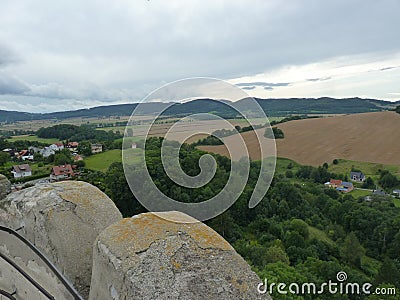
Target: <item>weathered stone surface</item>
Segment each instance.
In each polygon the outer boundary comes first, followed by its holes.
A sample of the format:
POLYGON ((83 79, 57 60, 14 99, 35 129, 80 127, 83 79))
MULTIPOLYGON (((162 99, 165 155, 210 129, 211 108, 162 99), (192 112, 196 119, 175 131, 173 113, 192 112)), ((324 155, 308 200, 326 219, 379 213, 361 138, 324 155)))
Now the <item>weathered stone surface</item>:
POLYGON ((89 299, 93 300, 112 299, 223 299, 271 299, 267 296, 260 296, 257 291, 257 286, 260 280, 250 267, 220 235, 202 223, 186 223, 194 220, 187 215, 176 212, 157 213, 169 219, 180 219, 187 224, 170 222, 152 213, 143 214, 122 220, 112 225, 102 232, 94 246, 94 255, 91 291, 89 299))
POLYGON ((110 199, 96 187, 84 182, 71 181, 39 185, 13 193, 0 202, 0 206, 4 211, 0 213, 0 223, 12 228, 25 227, 20 232, 46 255, 64 274, 74 285, 77 290, 84 296, 88 297, 92 265, 92 254, 93 244, 100 233, 108 226, 122 219, 121 214, 110 199))
MULTIPOLYGON (((0 231, 0 253, 8 258, 15 263, 21 268, 51 295, 56 299, 67 300, 74 300, 74 297, 55 275, 52 271, 42 260, 38 255, 28 249, 24 243, 12 235, 6 232, 0 231)), ((0 258, 0 289, 11 293, 15 292, 14 297, 19 300, 31 299, 38 300, 48 300, 48 297, 41 292, 32 284, 27 280, 14 268, 5 260, 0 258)), ((0 299, 5 299, 0 296, 0 299)))
POLYGON ((11 191, 11 184, 7 177, 2 174, 0 174, 0 200, 5 198, 11 191))

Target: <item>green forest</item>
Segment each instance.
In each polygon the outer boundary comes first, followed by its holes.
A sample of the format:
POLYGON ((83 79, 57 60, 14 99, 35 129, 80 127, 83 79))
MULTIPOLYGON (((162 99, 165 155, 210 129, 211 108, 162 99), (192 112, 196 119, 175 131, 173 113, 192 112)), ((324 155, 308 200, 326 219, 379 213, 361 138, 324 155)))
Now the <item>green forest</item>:
POLYGON ((35 134, 40 138, 56 138, 60 140, 65 140, 69 139, 71 141, 81 141, 85 140, 96 141, 112 141, 122 137, 122 135, 111 131, 105 131, 97 130, 91 126, 87 125, 82 125, 78 126, 69 124, 59 124, 61 125, 50 126, 52 127, 40 128, 35 134))
MULTIPOLYGON (((334 190, 324 188, 323 183, 332 178, 346 179, 346 174, 332 174, 327 164, 318 168, 300 165, 287 159, 278 159, 275 176, 268 192, 258 206, 252 209, 248 209, 248 202, 257 180, 261 165, 259 161, 251 162, 249 179, 244 191, 235 204, 222 214, 206 223, 220 234, 243 256, 262 279, 266 278, 274 282, 312 282, 319 283, 336 280, 336 274, 341 271, 346 272, 350 281, 360 283, 370 282, 373 286, 400 287, 400 263, 399 259, 400 237, 400 208, 395 207, 392 197, 380 196, 373 196, 373 201, 366 201, 362 198, 357 199, 349 194, 342 194, 334 190)), ((220 191, 227 181, 232 163, 228 158, 213 154, 218 166, 216 174, 208 184, 198 189, 188 189, 174 184, 168 177, 162 167, 160 158, 162 138, 149 138, 146 143, 146 162, 150 173, 155 183, 161 191, 172 198, 184 202, 199 202, 209 199, 220 191)), ((105 173, 91 171, 87 171, 85 179, 101 188, 112 198, 125 217, 146 211, 132 195, 125 178, 122 163, 113 163, 105 173)), ((189 175, 194 176, 200 172, 198 164, 199 159, 205 152, 198 150, 192 145, 183 144, 180 149, 180 162, 183 170, 189 175)), ((319 299, 378 299, 373 295, 368 298, 360 298, 350 295, 336 298, 332 295, 319 295, 319 299)), ((314 299, 309 294, 295 298, 282 295, 274 295, 274 299, 314 299)), ((384 171, 380 180, 388 177, 388 172, 384 171)), ((384 299, 397 299, 388 297, 384 299)))

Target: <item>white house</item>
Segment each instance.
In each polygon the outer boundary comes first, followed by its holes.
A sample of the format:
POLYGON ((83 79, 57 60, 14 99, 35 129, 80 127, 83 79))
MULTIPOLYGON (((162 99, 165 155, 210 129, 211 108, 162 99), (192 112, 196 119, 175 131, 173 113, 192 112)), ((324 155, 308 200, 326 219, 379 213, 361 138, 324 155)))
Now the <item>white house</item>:
POLYGON ((56 143, 52 144, 48 147, 54 151, 59 151, 64 149, 64 145, 61 143, 56 143))
POLYGON ((32 175, 32 171, 29 165, 27 164, 23 164, 21 165, 15 165, 13 166, 13 170, 10 172, 13 174, 14 178, 20 178, 30 176, 32 175))
POLYGON ((91 144, 91 151, 93 154, 100 153, 103 151, 103 145, 101 144, 91 144))
POLYGON ((41 153, 43 157, 46 158, 53 154, 55 154, 55 150, 54 150, 49 147, 46 147, 40 151, 40 155, 41 153))

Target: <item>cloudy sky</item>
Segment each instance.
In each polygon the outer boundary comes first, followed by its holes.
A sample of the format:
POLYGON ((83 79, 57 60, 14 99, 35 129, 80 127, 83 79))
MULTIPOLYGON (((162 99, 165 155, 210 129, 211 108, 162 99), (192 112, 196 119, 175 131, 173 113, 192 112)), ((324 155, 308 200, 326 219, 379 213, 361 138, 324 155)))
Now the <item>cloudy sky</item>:
POLYGON ((329 96, 342 98, 355 96, 400 101, 400 0, 327 0, 277 1, 271 0, 118 0, 114 1, 94 0, 83 1, 25 0, 0 0, 0 109, 39 112, 67 110, 116 103, 138 102, 147 94, 165 83, 189 77, 210 77, 223 79, 237 85, 253 96, 268 98, 329 96))

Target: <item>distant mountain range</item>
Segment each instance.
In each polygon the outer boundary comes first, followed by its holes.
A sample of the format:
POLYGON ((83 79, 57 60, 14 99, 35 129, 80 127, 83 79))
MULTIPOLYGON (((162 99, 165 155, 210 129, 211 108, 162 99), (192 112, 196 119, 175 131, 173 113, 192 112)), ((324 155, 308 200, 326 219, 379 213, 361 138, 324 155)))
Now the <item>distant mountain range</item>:
MULTIPOLYGON (((259 104, 268 116, 285 116, 295 114, 346 114, 390 110, 400 105, 400 101, 392 102, 373 99, 349 98, 345 99, 325 98, 301 98, 279 99, 256 99, 259 104)), ((96 117, 123 116, 130 115, 137 106, 137 102, 133 104, 125 104, 93 107, 93 108, 70 111, 47 113, 34 113, 0 110, 0 122, 9 122, 34 120, 55 119, 61 120, 71 118, 83 117, 87 118, 96 117)), ((245 99, 234 102, 225 101, 221 102, 210 99, 200 99, 180 104, 176 103, 162 113, 166 116, 172 116, 176 115, 181 116, 197 113, 212 113, 224 117, 235 117, 239 114, 234 109, 224 103, 229 103, 238 110, 245 112, 247 116, 251 116, 252 112, 249 108, 249 99, 245 99)), ((168 105, 167 103, 155 102, 153 103, 147 103, 140 106, 140 114, 145 115, 158 113, 164 110, 168 105)))

